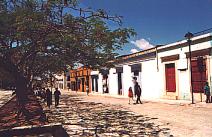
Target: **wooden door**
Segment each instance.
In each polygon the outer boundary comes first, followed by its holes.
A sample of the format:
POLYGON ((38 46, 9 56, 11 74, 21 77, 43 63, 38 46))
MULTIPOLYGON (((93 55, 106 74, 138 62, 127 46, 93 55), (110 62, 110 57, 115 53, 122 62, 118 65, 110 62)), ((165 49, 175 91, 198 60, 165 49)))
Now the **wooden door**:
POLYGON ((204 92, 203 87, 204 87, 206 80, 207 82, 206 69, 206 60, 202 58, 196 58, 198 59, 193 59, 191 63, 192 67, 192 75, 193 91, 197 93, 203 92, 202 93, 204 92))
POLYGON ((169 92, 176 92, 176 84, 175 69, 175 64, 173 63, 169 64, 166 64, 165 67, 166 83, 166 91, 169 92))

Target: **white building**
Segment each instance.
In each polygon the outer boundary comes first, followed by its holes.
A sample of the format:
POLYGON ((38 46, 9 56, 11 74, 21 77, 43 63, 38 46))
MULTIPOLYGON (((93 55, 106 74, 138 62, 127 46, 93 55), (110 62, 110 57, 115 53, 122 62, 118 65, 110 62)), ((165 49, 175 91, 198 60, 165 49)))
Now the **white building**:
MULTIPOLYGON (((181 41, 177 42, 163 46, 157 48, 158 56, 159 76, 160 88, 163 94, 162 98, 177 99, 191 99, 191 75, 189 56, 189 48, 188 43, 185 39, 181 41)), ((212 49, 211 51, 212 43, 212 37, 210 33, 198 36, 192 38, 191 49, 191 55, 192 59, 191 63, 192 69, 192 84, 194 95, 194 101, 201 101, 205 100, 205 96, 203 92, 203 88, 206 81, 212 84, 211 80, 212 68, 211 59, 212 49)))
MULTIPOLYGON (((91 72, 92 78, 92 87, 97 87, 91 89, 95 93, 104 94, 108 94, 112 96, 122 96, 127 97, 129 87, 133 87, 133 77, 136 77, 138 82, 142 89, 142 98, 147 99, 161 98, 170 99, 178 99, 191 100, 191 83, 190 74, 189 47, 187 40, 183 40, 177 42, 161 46, 157 46, 153 48, 135 53, 118 57, 114 63, 115 67, 108 70, 104 70, 96 71, 91 72)), ((212 53, 212 35, 210 33, 202 35, 193 37, 191 45, 192 68, 192 72, 193 80, 192 84, 194 95, 194 101, 204 101, 205 97, 203 91, 203 87, 206 81, 211 85, 212 83, 211 79, 212 71, 212 61, 211 57, 212 53)))
POLYGON ((64 90, 65 88, 66 78, 62 72, 61 74, 59 74, 55 75, 55 80, 54 87, 59 89, 60 90, 64 90))

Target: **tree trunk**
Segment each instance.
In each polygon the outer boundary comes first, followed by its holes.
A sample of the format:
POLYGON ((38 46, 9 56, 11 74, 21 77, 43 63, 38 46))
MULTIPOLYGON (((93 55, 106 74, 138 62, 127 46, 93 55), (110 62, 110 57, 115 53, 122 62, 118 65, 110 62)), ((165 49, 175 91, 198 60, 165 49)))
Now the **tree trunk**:
POLYGON ((2 57, 0 57, 0 65, 4 70, 8 71, 11 76, 15 79, 15 82, 16 90, 15 90, 18 101, 22 101, 19 103, 24 103, 27 99, 27 94, 29 91, 27 86, 28 82, 26 78, 25 78, 21 72, 20 73, 16 65, 14 64, 9 60, 2 57))
POLYGON ((17 117, 18 117, 22 114, 24 115, 27 121, 29 121, 30 117, 30 115, 29 111, 25 108, 29 100, 28 97, 30 91, 33 91, 28 88, 28 84, 29 80, 26 80, 28 79, 24 77, 23 73, 22 73, 19 71, 17 66, 10 61, 0 57, 0 66, 11 74, 15 80, 15 84, 16 90, 15 90, 17 102, 17 117))
POLYGON ((15 82, 16 90, 15 90, 18 101, 18 102, 22 104, 23 103, 24 105, 27 99, 27 95, 29 91, 27 85, 27 81, 23 76, 19 75, 17 75, 15 79, 15 82))

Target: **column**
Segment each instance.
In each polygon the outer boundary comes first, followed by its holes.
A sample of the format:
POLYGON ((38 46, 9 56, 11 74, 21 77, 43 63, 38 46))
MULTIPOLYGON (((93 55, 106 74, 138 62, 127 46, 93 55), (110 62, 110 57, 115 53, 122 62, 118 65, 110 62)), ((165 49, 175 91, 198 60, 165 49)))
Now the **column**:
POLYGON ((98 85, 98 89, 99 93, 103 94, 103 87, 102 83, 103 77, 101 73, 99 73, 98 85))
POLYGON ((131 67, 127 65, 124 65, 123 68, 123 81, 122 79, 123 83, 122 86, 123 86, 122 90, 123 89, 122 93, 123 91, 123 95, 127 97, 128 95, 128 91, 129 87, 132 87, 133 88, 132 76, 131 71, 131 67))
POLYGON ((115 68, 111 68, 109 71, 108 80, 109 78, 109 94, 116 95, 118 95, 118 79, 117 75, 116 70, 115 68))

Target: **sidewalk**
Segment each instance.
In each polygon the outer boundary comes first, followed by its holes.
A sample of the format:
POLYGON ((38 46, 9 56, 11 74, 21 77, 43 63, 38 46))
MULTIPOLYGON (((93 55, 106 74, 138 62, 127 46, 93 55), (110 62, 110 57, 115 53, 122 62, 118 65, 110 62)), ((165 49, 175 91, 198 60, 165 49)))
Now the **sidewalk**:
MULTIPOLYGON (((166 104, 173 105, 188 106, 195 107, 212 108, 212 103, 199 102, 195 102, 193 105, 191 102, 191 100, 178 100, 162 99, 144 99, 141 101, 145 102, 158 103, 160 103, 166 104)), ((108 98, 112 98, 122 100, 127 102, 128 100, 128 98, 124 96, 118 95, 103 94, 95 93, 91 92, 90 94, 89 92, 89 96, 94 96, 108 98)), ((61 91, 64 92, 72 94, 77 94, 87 96, 86 92, 79 92, 68 90, 70 91, 66 90, 61 91)))

